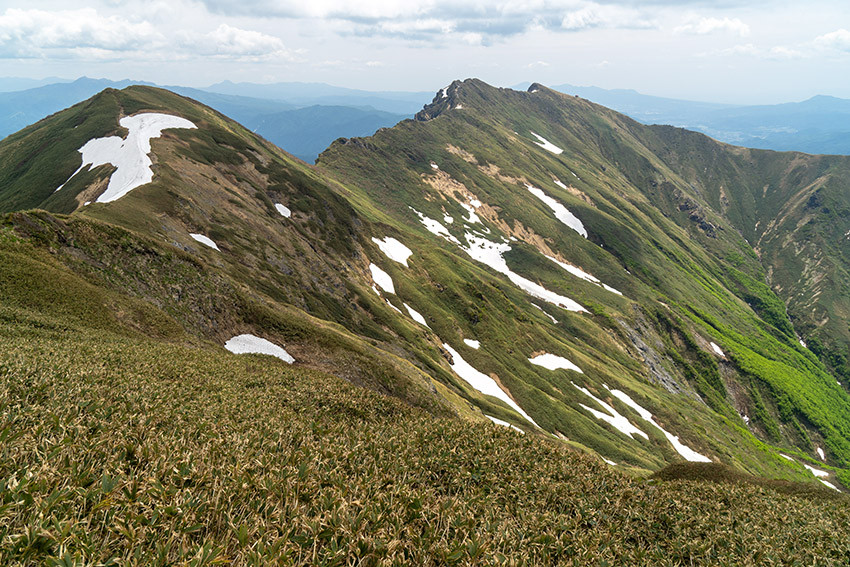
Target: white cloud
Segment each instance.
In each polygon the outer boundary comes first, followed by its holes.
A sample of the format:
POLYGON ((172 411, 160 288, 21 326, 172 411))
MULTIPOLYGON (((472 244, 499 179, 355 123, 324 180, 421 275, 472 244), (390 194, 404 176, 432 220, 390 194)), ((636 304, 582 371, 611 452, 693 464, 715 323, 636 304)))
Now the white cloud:
POLYGON ((92 8, 53 11, 10 9, 0 15, 0 58, 12 59, 117 60, 178 60, 193 57, 240 60, 259 60, 272 58, 292 60, 292 54, 278 37, 221 24, 210 32, 187 32, 163 33, 153 24, 143 19, 130 19, 114 15, 105 16, 92 8))
POLYGON ((704 17, 697 20, 695 19, 683 25, 674 28, 673 32, 677 34, 687 34, 706 35, 721 32, 745 37, 750 34, 749 26, 743 22, 738 18, 716 18, 712 17, 706 18, 704 17))
POLYGON ((215 57, 257 61, 270 58, 292 60, 292 54, 279 38, 255 31, 241 29, 225 24, 221 24, 213 31, 203 35, 189 34, 183 34, 182 43, 184 48, 199 55, 215 57))
POLYGON ((813 42, 816 47, 825 49, 850 52, 850 31, 843 28, 817 37, 813 42))
POLYGON ((0 58, 39 58, 49 55, 60 58, 83 58, 102 59, 118 56, 123 57, 128 52, 140 49, 156 49, 164 45, 165 37, 146 21, 135 22, 116 16, 103 17, 91 8, 54 11, 10 9, 0 15, 0 58))
POLYGON ((346 22, 347 31, 338 31, 343 35, 399 37, 416 41, 443 37, 447 43, 461 42, 470 45, 486 45, 494 40, 542 30, 559 31, 575 31, 597 27, 647 28, 656 26, 645 15, 646 10, 636 10, 627 0, 622 5, 588 0, 499 0, 490 2, 478 0, 370 0, 354 3, 347 0, 314 0, 310 2, 283 0, 245 0, 238 2, 227 0, 200 0, 211 12, 229 15, 243 15, 320 21, 326 25, 330 22, 346 22))

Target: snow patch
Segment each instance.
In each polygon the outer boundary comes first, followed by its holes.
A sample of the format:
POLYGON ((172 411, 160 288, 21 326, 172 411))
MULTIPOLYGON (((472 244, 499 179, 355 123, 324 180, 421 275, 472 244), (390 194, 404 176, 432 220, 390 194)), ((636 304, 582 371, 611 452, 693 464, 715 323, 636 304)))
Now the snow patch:
POLYGON ((447 214, 445 214, 443 218, 444 222, 445 222, 448 224, 452 224, 454 219, 449 215, 447 214))
POLYGON ((439 170, 439 167, 435 162, 431 161, 430 164, 431 168, 435 170, 439 170))
POLYGON ((440 92, 440 98, 447 98, 448 96, 447 92, 448 88, 449 87, 444 87, 446 88, 442 88, 440 92))
POLYGON ((825 478, 829 477, 829 472, 814 468, 806 463, 802 463, 804 467, 808 469, 816 477, 821 478, 825 478))
POLYGON ((477 215, 475 211, 475 207, 471 204, 465 204, 461 203, 461 207, 463 207, 469 214, 468 218, 462 219, 469 223, 475 224, 476 223, 481 223, 480 219, 477 215))
POLYGON ((511 428, 520 433, 525 435, 525 432, 521 429, 508 422, 494 417, 486 414, 483 415, 490 420, 495 424, 511 428))
POLYGON ((468 339, 463 339, 464 343, 468 346, 476 350, 480 348, 480 341, 476 340, 468 339))
POLYGON ((715 354, 716 354, 721 357, 725 358, 725 354, 717 344, 713 342, 710 342, 710 345, 715 354))
POLYGON ((836 491, 841 492, 843 492, 841 490, 831 483, 822 479, 818 479, 822 484, 836 491))
POLYGON ((822 461, 825 461, 825 454, 822 448, 817 446, 816 451, 819 457, 822 461))
POLYGON ((606 290, 621 296, 623 295, 621 292, 603 283, 597 278, 575 266, 562 262, 551 256, 545 256, 549 259, 557 264, 571 274, 579 278, 602 287, 606 290))
POLYGON ((392 309, 403 315, 403 313, 400 309, 395 306, 387 299, 386 302, 392 309))
POLYGON ((532 131, 531 130, 531 134, 539 140, 533 143, 535 143, 541 147, 557 155, 563 153, 563 149, 560 148, 541 136, 532 131))
POLYGON ((449 241, 459 246, 461 245, 460 241, 456 238, 439 222, 426 216, 415 209, 411 208, 419 217, 420 221, 427 230, 433 234, 440 236, 449 241))
POLYGON ((584 373, 579 367, 567 359, 563 357, 548 353, 544 353, 533 358, 528 359, 530 363, 552 370, 563 369, 572 370, 580 373, 584 373))
POLYGON ((407 304, 403 303, 404 306, 413 320, 428 328, 430 328, 425 319, 422 315, 407 304))
POLYGON ((531 305, 539 310, 551 320, 553 324, 558 324, 558 320, 551 315, 547 312, 540 306, 536 304, 532 303, 531 304, 531 305))
POLYGON ((611 466, 617 466, 617 463, 608 459, 603 457, 604 458, 602 458, 605 463, 611 466))
POLYGON ((277 203, 274 204, 276 205, 274 205, 276 209, 282 216, 286 218, 290 218, 291 216, 291 210, 287 207, 281 204, 277 203))
POLYGON ((487 265, 495 271, 507 276, 510 281, 530 295, 561 307, 570 311, 587 312, 581 305, 571 299, 548 290, 542 286, 515 273, 509 269, 502 255, 511 249, 509 245, 502 243, 496 243, 468 233, 465 236, 469 247, 461 247, 473 259, 487 265))
POLYGON ((803 348, 807 348, 807 344, 806 343, 803 339, 799 339, 799 343, 803 348))
POLYGON ((571 382, 575 387, 603 407, 607 413, 598 411, 583 404, 579 405, 583 408, 599 419, 608 423, 618 430, 634 439, 635 435, 639 435, 648 440, 648 435, 644 432, 632 424, 626 417, 622 415, 614 408, 605 402, 593 395, 590 391, 571 382))
POLYGON ((443 347, 449 352, 453 359, 451 367, 454 372, 482 394, 498 398, 514 409, 531 423, 539 427, 529 415, 517 404, 508 395, 492 378, 480 372, 470 365, 449 345, 444 342, 443 347))
POLYGON ((230 338, 224 345, 227 350, 235 354, 263 354, 276 357, 288 363, 292 364, 295 360, 285 349, 265 339, 249 334, 243 334, 230 338))
POLYGON ((526 184, 526 188, 534 195, 551 209, 558 220, 587 239, 587 232, 580 220, 576 217, 565 207, 559 202, 540 189, 529 184, 526 184))
POLYGON ((460 110, 464 108, 462 104, 458 103, 454 108, 456 110, 460 110))
POLYGON ((406 267, 408 267, 407 260, 412 254, 411 250, 395 238, 389 237, 385 237, 383 241, 373 237, 372 240, 388 258, 402 264, 406 267))
POLYGON ((370 269, 373 280, 383 291, 395 294, 394 286, 392 278, 388 274, 373 263, 370 263, 370 269))
POLYGON ((793 461, 794 460, 793 458, 789 456, 784 454, 780 454, 781 457, 789 461, 793 461))
POLYGON ((712 462, 711 459, 700 454, 688 447, 679 441, 679 437, 672 434, 663 429, 654 419, 651 413, 631 399, 626 393, 619 390, 612 390, 606 386, 611 393, 625 404, 633 409, 644 419, 661 431, 679 454, 688 461, 695 462, 712 462))
POLYGON ((191 237, 198 242, 216 250, 220 252, 220 250, 216 243, 208 237, 204 235, 196 233, 190 233, 191 237))
POLYGON ((60 189, 87 165, 94 168, 107 164, 115 166, 116 170, 112 173, 106 190, 95 201, 105 203, 117 200, 136 188, 151 182, 153 177, 152 162, 149 156, 151 150, 150 139, 159 137, 163 130, 173 128, 194 129, 198 128, 191 122, 178 116, 158 113, 144 113, 133 116, 128 116, 120 119, 119 124, 129 131, 125 139, 115 136, 91 139, 78 150, 82 157, 82 164, 56 191, 60 189))
POLYGON ((566 190, 567 188, 567 186, 557 178, 553 178, 553 182, 558 186, 561 188, 566 190))

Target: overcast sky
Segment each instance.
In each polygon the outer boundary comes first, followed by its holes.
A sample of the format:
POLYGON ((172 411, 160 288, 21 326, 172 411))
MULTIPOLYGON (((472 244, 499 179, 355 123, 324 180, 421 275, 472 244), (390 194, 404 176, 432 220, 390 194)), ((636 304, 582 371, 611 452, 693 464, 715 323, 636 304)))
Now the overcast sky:
POLYGON ((635 0, 359 0, 80 0, 76 1, 0 0, 0 76, 133 79, 200 87, 224 80, 259 82, 305 81, 373 90, 435 91, 455 79, 477 77, 497 86, 510 86, 524 81, 634 89, 647 94, 698 100, 743 103, 770 103, 800 100, 821 93, 850 99, 850 1, 797 1, 721 0, 717 1, 635 0))

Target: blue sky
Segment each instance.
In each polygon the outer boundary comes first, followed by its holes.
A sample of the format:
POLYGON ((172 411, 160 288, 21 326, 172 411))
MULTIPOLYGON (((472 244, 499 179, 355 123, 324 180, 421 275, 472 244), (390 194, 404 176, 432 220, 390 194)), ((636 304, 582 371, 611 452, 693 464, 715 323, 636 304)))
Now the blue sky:
POLYGON ((757 1, 521 0, 492 2, 477 0, 364 0, 358 3, 335 0, 286 1, 276 0, 78 0, 70 9, 67 2, 0 0, 0 76, 74 78, 82 75, 202 87, 223 80, 262 82, 321 82, 362 89, 435 91, 455 79, 478 77, 494 85, 508 86, 525 81, 635 89, 647 94, 697 100, 743 103, 771 103, 801 100, 821 93, 850 99, 850 2, 757 1))

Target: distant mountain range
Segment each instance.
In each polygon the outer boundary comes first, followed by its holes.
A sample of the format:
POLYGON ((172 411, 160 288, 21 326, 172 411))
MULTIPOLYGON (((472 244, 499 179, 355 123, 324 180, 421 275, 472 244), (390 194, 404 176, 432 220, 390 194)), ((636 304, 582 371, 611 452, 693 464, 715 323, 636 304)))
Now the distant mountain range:
MULTIPOLYGON (((234 119, 304 161, 312 162, 335 138, 370 135, 380 128, 392 126, 405 118, 409 118, 433 97, 429 93, 395 92, 371 92, 340 88, 322 84, 288 83, 269 85, 223 82, 205 89, 176 86, 162 87, 201 102, 234 119)), ((0 92, 0 137, 5 137, 52 114, 88 98, 107 88, 122 89, 132 84, 155 85, 131 80, 113 81, 83 77, 71 82, 58 82, 10 92, 0 92)), ((0 82, 0 91, 4 90, 4 86, 25 85, 28 80, 10 79, 0 82)))
MULTIPOLYGON (((162 87, 201 102, 234 119, 299 158, 310 163, 336 138, 367 136, 384 127, 390 127, 406 118, 410 118, 432 99, 432 93, 396 91, 368 91, 315 83, 292 82, 271 84, 239 83, 224 81, 202 89, 179 86, 162 87)), ((623 113, 645 124, 666 124, 701 132, 726 143, 756 148, 822 154, 850 154, 850 100, 821 95, 802 102, 772 105, 748 106, 698 102, 645 95, 633 90, 611 90, 562 84, 553 89, 584 98, 623 113)), ((84 78, 73 81, 55 78, 39 80, 16 78, 0 79, 0 139, 47 116, 88 98, 106 88, 124 88, 132 84, 157 85, 130 80, 114 81, 84 78)))
POLYGON ((608 90, 595 87, 580 87, 564 84, 552 88, 563 93, 577 95, 625 114, 645 124, 667 124, 701 132, 721 141, 747 147, 785 151, 800 151, 813 154, 850 154, 850 100, 827 96, 815 96, 805 101, 771 105, 743 106, 689 101, 644 95, 632 90, 608 90))

